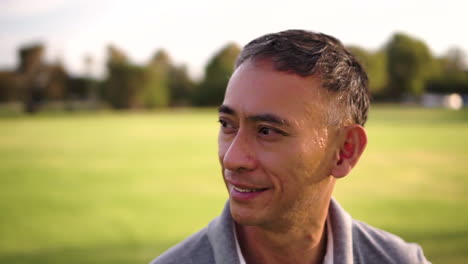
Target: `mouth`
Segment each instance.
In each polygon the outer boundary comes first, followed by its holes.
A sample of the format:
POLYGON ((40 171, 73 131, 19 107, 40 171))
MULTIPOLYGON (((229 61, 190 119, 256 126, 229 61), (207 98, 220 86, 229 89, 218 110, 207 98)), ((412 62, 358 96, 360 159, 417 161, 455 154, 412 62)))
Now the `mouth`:
POLYGON ((242 193, 246 193, 257 192, 265 191, 269 188, 261 188, 257 189, 251 188, 243 188, 237 187, 233 185, 233 189, 237 191, 242 193))
POLYGON ((230 184, 230 195, 231 199, 232 199, 239 202, 246 202, 251 200, 256 199, 264 195, 270 188, 258 188, 251 186, 241 186, 237 184, 236 185, 232 184, 230 184))

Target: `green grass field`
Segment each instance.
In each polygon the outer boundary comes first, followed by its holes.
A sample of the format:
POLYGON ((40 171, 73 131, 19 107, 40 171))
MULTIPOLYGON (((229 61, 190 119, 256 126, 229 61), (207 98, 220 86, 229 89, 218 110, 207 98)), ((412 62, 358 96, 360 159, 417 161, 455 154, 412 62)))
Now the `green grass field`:
MULTIPOLYGON (((219 214, 227 197, 221 178, 216 154, 217 116, 213 109, 175 112, 48 114, 0 118, 0 263, 146 263, 169 247, 207 224, 211 219, 219 214)), ((402 236, 405 240, 419 243, 432 263, 468 263, 468 109, 457 111, 386 107, 374 107, 368 125, 369 145, 360 163, 351 175, 338 182, 335 196, 354 217, 402 236)))

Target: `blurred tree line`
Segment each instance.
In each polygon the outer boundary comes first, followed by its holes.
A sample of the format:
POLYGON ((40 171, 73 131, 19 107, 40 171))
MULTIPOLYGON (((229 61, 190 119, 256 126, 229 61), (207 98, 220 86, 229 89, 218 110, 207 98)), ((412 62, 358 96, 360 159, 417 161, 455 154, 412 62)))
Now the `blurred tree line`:
POLYGON ((131 64, 125 54, 113 46, 108 47, 108 77, 103 86, 103 98, 115 108, 153 108, 173 106, 209 106, 218 105, 222 102, 224 95, 224 90, 233 71, 233 65, 241 49, 235 43, 229 43, 214 55, 208 63, 205 70, 205 75, 201 82, 197 83, 190 78, 186 66, 182 65, 175 65, 166 51, 159 49, 147 65, 140 66, 131 64))
MULTIPOLYGON (((70 76, 60 62, 49 64, 43 62, 44 47, 39 44, 21 48, 19 52, 20 64, 15 71, 0 71, 0 102, 23 101, 26 112, 36 112, 42 104, 54 101, 64 102, 65 108, 70 109, 76 108, 76 102, 84 102, 89 107, 105 103, 116 109, 129 109, 142 108, 147 109, 182 106, 215 106, 222 102, 226 85, 233 70, 234 62, 240 51, 240 47, 233 43, 229 43, 216 52, 208 62, 205 68, 204 78, 197 82, 191 79, 185 65, 175 65, 167 51, 158 49, 146 65, 135 65, 122 50, 112 45, 107 48, 107 76, 103 80, 91 79, 90 75, 78 77, 70 76)), ((402 33, 396 33, 381 49, 372 51, 356 46, 348 46, 349 50, 356 55, 368 72, 371 92, 375 100, 399 102, 405 96, 419 96, 426 92, 437 93, 455 93, 468 94, 468 76, 464 52, 458 48, 453 48, 441 57, 435 57, 423 41, 402 33)))
POLYGON ((406 96, 411 96, 418 97, 425 93, 439 93, 444 94, 451 93, 468 94, 468 72, 464 52, 459 48, 451 48, 442 57, 435 57, 431 52, 428 46, 421 40, 402 33, 396 33, 392 37, 382 48, 376 51, 369 51, 359 47, 353 46, 348 47, 351 52, 356 55, 368 72, 371 93, 376 101, 391 101, 398 102, 406 96))

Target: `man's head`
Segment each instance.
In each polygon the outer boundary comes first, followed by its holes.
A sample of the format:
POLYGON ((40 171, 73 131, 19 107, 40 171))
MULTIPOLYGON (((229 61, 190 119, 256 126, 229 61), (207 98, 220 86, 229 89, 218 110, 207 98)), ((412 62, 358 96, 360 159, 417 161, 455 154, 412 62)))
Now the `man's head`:
POLYGON ((241 53, 228 85, 223 103, 219 110, 221 127, 219 135, 219 157, 225 182, 230 194, 231 214, 238 223, 273 228, 289 228, 291 224, 312 219, 323 219, 334 185, 335 178, 346 176, 358 160, 366 144, 366 135, 362 126, 366 120, 368 107, 367 78, 361 67, 336 39, 325 35, 301 31, 288 31, 261 37, 248 44, 241 53))
POLYGON ((356 123, 364 126, 367 119, 369 104, 368 80, 367 75, 354 56, 336 38, 321 33, 317 33, 300 30, 290 30, 277 33, 268 34, 253 40, 244 47, 236 62, 236 69, 246 61, 266 59, 271 60, 276 70, 290 72, 304 77, 314 75, 319 77, 323 88, 329 92, 333 103, 330 109, 329 117, 332 124, 339 122, 356 123))

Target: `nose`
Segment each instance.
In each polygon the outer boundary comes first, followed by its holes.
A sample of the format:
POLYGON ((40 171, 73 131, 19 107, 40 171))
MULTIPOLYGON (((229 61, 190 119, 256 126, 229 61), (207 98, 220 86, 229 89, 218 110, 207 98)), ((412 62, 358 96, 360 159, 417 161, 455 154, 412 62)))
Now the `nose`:
POLYGON ((256 161, 254 156, 254 152, 252 146, 246 136, 240 130, 235 137, 229 142, 224 142, 225 150, 224 157, 222 157, 223 168, 233 171, 250 171, 255 169, 256 165, 256 161))

